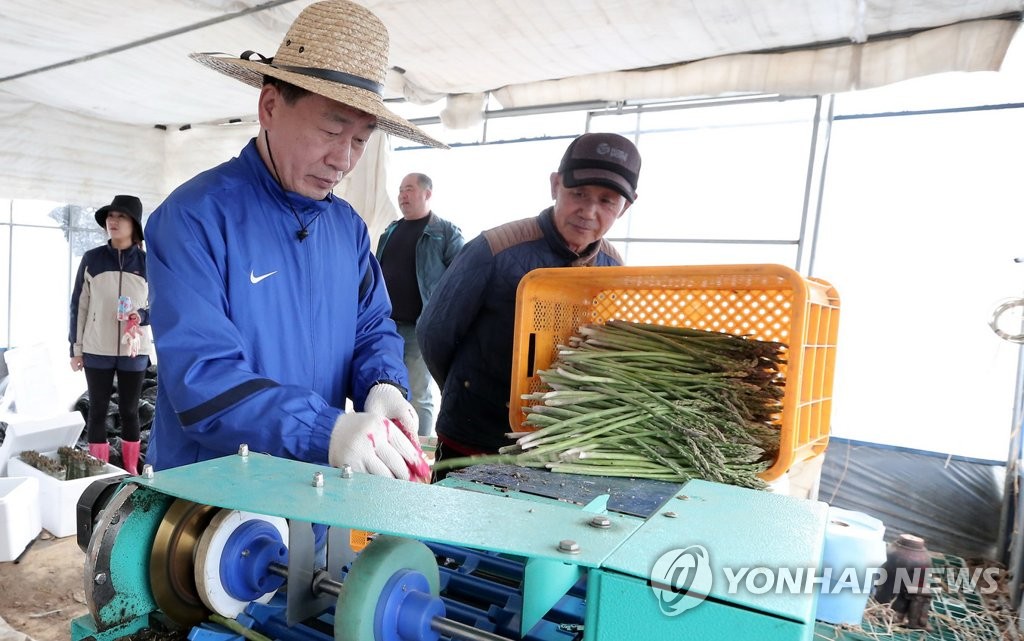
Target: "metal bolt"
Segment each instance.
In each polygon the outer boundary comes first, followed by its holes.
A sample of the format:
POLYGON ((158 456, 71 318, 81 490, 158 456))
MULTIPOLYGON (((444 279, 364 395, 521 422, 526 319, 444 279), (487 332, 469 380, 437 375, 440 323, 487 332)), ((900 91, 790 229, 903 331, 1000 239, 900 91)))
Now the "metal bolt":
POLYGON ((673 511, 668 511, 664 513, 664 516, 668 518, 677 518, 677 513, 673 511))
POLYGON ((151 464, 144 464, 142 472, 142 476, 147 479, 151 479, 154 478, 154 470, 151 464))
POLYGON ((689 500, 690 497, 687 495, 679 495, 675 498, 677 498, 681 500, 689 500))
POLYGON ((576 541, 567 539, 559 542, 558 549, 561 552, 569 554, 578 554, 580 551, 580 546, 576 541))
POLYGON ((314 473, 313 478, 313 486, 317 488, 324 488, 324 477, 323 473, 318 471, 314 473))
POLYGON ((238 455, 242 457, 248 457, 249 453, 249 449, 248 445, 243 443, 244 444, 240 444, 238 451, 238 455))
POLYGON ((353 476, 353 472, 352 467, 348 464, 343 464, 341 467, 341 478, 346 479, 351 479, 353 476))
POLYGON ((95 584, 100 585, 106 583, 107 577, 107 573, 100 572, 95 575, 93 580, 95 584))
POLYGON ((589 525, 596 528, 609 528, 611 525, 611 520, 607 516, 599 515, 595 516, 590 520, 589 525))

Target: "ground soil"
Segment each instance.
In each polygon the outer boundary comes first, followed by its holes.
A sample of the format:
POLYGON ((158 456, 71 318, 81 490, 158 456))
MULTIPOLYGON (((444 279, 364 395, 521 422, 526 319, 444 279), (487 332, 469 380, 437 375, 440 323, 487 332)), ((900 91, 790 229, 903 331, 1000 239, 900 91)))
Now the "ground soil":
POLYGON ((70 641, 71 620, 87 613, 83 575, 86 556, 78 546, 76 536, 56 538, 44 530, 31 546, 15 561, 0 563, 0 616, 10 628, 26 635, 35 641, 70 641))

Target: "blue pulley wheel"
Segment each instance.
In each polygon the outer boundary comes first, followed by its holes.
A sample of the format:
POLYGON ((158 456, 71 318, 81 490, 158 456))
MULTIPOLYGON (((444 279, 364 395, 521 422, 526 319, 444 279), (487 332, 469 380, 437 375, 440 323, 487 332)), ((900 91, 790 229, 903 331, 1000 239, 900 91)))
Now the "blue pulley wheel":
POLYGON ((439 572, 434 555, 428 547, 419 541, 386 535, 381 535, 369 544, 356 559, 341 586, 335 611, 334 637, 336 641, 436 641, 440 636, 429 626, 432 619, 445 614, 444 604, 439 597, 439 572))
POLYGON ((270 564, 276 562, 287 567, 288 557, 288 524, 284 518, 231 510, 221 510, 213 519, 202 535, 196 550, 195 581, 200 598, 210 610, 228 618, 234 618, 252 601, 267 603, 284 582, 283 578, 269 571, 270 564))

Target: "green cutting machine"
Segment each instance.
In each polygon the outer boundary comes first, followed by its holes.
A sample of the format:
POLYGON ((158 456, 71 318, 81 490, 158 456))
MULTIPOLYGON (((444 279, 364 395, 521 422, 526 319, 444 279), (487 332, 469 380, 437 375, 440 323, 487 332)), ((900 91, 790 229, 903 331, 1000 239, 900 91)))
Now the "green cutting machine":
POLYGON ((553 641, 672 640, 812 640, 817 584, 824 543, 826 504, 697 480, 685 484, 567 475, 510 466, 477 466, 435 485, 417 484, 249 453, 244 445, 236 455, 131 478, 87 492, 79 506, 79 542, 86 551, 85 584, 89 614, 72 622, 72 640, 114 641, 146 629, 178 632, 193 640, 435 641, 440 639, 553 641))

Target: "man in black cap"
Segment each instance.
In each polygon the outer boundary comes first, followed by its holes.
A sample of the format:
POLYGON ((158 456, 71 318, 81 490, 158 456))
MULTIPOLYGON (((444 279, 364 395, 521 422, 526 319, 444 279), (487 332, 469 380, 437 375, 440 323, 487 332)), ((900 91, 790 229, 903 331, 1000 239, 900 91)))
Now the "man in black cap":
POLYGON ((624 137, 607 133, 588 133, 571 141, 556 172, 549 177, 554 204, 535 217, 511 222, 489 230, 468 243, 443 276, 417 322, 417 336, 424 360, 443 393, 436 428, 438 442, 437 459, 496 453, 498 448, 513 442, 504 435, 511 430, 508 419, 516 291, 522 276, 536 268, 622 265, 618 252, 603 237, 635 200, 641 160, 636 147, 624 137))

